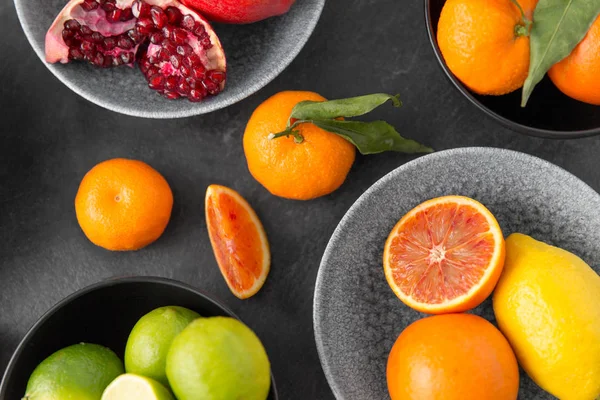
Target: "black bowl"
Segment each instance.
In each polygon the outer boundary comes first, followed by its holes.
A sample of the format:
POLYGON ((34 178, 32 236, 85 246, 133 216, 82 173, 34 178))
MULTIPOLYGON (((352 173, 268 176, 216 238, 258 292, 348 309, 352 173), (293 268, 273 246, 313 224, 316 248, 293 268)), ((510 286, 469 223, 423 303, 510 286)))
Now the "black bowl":
MULTIPOLYGON (((20 343, 12 357, 0 385, 0 400, 19 400, 25 392, 26 385, 30 375, 39 363, 54 352, 64 347, 81 342, 96 343, 109 347, 122 358, 129 333, 139 318, 154 309, 162 306, 175 305, 189 308, 204 316, 226 316, 237 318, 227 307, 203 293, 181 283, 163 278, 147 277, 136 277, 107 280, 85 288, 66 298, 50 309, 29 331, 20 343)), ((268 400, 278 400, 274 379, 272 385, 268 400)))
POLYGON ((525 108, 520 107, 521 97, 521 89, 504 96, 483 96, 473 93, 456 78, 446 65, 437 43, 437 25, 445 0, 425 0, 425 11, 426 25, 430 41, 437 59, 447 76, 454 85, 467 99, 481 110, 509 129, 529 135, 548 138, 564 139, 586 137, 600 134, 600 106, 595 106, 577 101, 565 95, 556 88, 547 76, 536 87, 525 108))

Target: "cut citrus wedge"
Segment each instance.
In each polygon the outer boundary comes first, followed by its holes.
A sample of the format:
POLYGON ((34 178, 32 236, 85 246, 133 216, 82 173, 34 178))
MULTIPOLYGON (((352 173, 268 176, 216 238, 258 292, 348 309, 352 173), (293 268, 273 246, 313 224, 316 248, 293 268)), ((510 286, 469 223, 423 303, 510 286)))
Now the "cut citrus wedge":
POLYGON ((222 274, 227 284, 234 295, 241 299, 249 298, 258 292, 263 285, 269 272, 271 259, 268 241, 263 227, 255 212, 245 199, 234 190, 220 185, 210 185, 206 191, 205 208, 207 227, 214 254, 222 274))
POLYGON ((101 400, 174 400, 174 398, 166 388, 160 383, 149 378, 134 374, 123 374, 116 378, 104 391, 101 400))
POLYGON ((495 218, 487 208, 475 200, 460 196, 446 196, 426 201, 410 211, 396 224, 386 241, 383 260, 385 275, 389 285, 400 300, 413 309, 430 314, 437 314, 467 311, 477 306, 487 298, 495 287, 504 266, 505 254, 505 244, 502 232, 495 218))

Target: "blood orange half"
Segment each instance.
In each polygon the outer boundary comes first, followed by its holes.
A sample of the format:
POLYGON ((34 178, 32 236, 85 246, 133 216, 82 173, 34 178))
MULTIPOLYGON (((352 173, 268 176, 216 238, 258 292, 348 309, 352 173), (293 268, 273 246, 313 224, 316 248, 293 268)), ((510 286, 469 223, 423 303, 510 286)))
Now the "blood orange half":
POLYGON ((383 264, 386 278, 394 293, 407 305, 416 310, 431 314, 437 314, 466 311, 477 306, 490 295, 496 284, 503 269, 505 257, 505 244, 502 232, 495 218, 487 208, 475 200, 460 196, 446 196, 427 201, 408 212, 396 225, 391 232, 385 244, 383 264))
POLYGON ((206 222, 213 251, 222 274, 227 284, 234 295, 241 299, 249 298, 258 292, 263 285, 269 272, 271 259, 268 241, 261 222, 252 208, 244 198, 232 189, 218 185, 210 185, 206 191, 205 206, 206 222))

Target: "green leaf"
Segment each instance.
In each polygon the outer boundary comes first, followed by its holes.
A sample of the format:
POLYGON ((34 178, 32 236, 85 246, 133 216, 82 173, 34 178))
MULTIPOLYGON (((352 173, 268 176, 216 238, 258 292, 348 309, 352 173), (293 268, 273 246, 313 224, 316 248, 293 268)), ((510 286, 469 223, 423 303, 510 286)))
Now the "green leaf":
MULTIPOLYGON (((290 119, 307 120, 317 120, 334 119, 340 117, 354 117, 363 115, 375 109, 390 100, 392 101, 395 107, 400 107, 401 103, 399 99, 399 95, 393 96, 388 94, 379 93, 350 98, 320 102, 310 101, 304 101, 299 103, 293 108, 290 119)), ((288 127, 291 123, 288 119, 288 127)))
POLYGON ((380 153, 386 151, 393 151, 407 153, 429 153, 433 151, 431 148, 424 146, 413 140, 403 138, 391 125, 384 121, 365 122, 357 121, 317 120, 305 121, 309 122, 323 129, 341 136, 355 145, 361 154, 371 154, 380 153))
POLYGON ((529 73, 523 88, 521 107, 525 106, 536 84, 540 82, 548 70, 556 63, 568 56, 577 45, 583 39, 600 12, 600 0, 539 0, 534 13, 533 26, 530 35, 530 60, 529 73))

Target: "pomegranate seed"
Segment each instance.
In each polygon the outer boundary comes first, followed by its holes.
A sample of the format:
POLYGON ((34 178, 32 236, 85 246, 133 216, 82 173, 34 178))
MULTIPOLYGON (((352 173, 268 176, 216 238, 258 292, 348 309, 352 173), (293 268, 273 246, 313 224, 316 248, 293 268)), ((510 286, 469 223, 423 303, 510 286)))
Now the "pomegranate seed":
POLYGON ((204 78, 206 70, 205 69, 201 64, 198 64, 193 66, 193 70, 192 70, 194 78, 199 79, 200 79, 204 78))
POLYGON ((154 25, 151 19, 149 18, 141 18, 137 21, 136 26, 136 30, 139 34, 143 35, 147 35, 153 32, 154 30, 154 25))
POLYGON ((181 75, 184 76, 189 76, 191 72, 190 67, 185 65, 182 65, 180 68, 181 75))
POLYGON ((225 79, 225 73, 221 71, 213 70, 211 70, 207 72, 207 77, 214 82, 218 84, 222 83, 225 79))
POLYGON ((99 43, 103 42, 104 38, 104 36, 98 32, 93 32, 90 37, 90 40, 95 43, 99 43))
POLYGON ((204 89, 204 87, 200 84, 198 84, 198 81, 192 77, 188 77, 184 79, 187 82, 191 89, 196 89, 200 88, 204 89))
POLYGON ((73 19, 69 19, 71 20, 67 20, 64 24, 64 29, 74 31, 79 30, 81 25, 80 24, 77 20, 73 19))
POLYGON ((180 26, 185 29, 189 31, 193 32, 195 28, 195 20, 190 14, 183 16, 180 26))
POLYGON ((164 96, 168 99, 172 100, 180 98, 180 96, 178 93, 171 91, 166 91, 165 93, 164 91, 164 96))
POLYGON ((113 60, 113 66, 119 66, 125 64, 120 56, 118 57, 114 57, 113 60))
POLYGON ((87 53, 94 51, 96 47, 92 42, 87 41, 83 41, 80 46, 82 52, 87 53))
POLYGON ((165 88, 168 90, 174 90, 176 89, 179 82, 179 80, 177 76, 168 76, 165 83, 165 88))
POLYGON ((111 22, 117 22, 121 20, 122 11, 119 9, 117 8, 112 11, 108 12, 106 16, 107 20, 111 22))
POLYGON ((172 54, 176 54, 176 45, 172 42, 169 40, 164 40, 162 44, 163 49, 166 51, 169 56, 172 54))
POLYGON ((202 91, 195 89, 191 89, 188 95, 188 99, 192 102, 198 102, 202 100, 205 96, 204 96, 202 91))
POLYGON ((109 51, 115 48, 116 46, 116 39, 113 37, 106 37, 108 38, 104 38, 102 45, 105 50, 109 51))
POLYGON ((205 28, 201 23, 197 23, 195 29, 194 28, 194 33, 196 36, 200 36, 204 34, 205 32, 205 28))
POLYGON ((181 64, 181 58, 179 55, 175 54, 171 55, 169 60, 174 69, 179 69, 179 68, 181 64))
POLYGON ((170 54, 165 49, 161 48, 158 52, 157 54, 158 58, 162 61, 168 61, 170 57, 170 54))
POLYGON ((148 84, 151 89, 158 90, 163 90, 165 81, 164 76, 163 76, 159 74, 155 74, 150 77, 148 81, 149 82, 148 84))
POLYGON ((81 5, 84 11, 89 12, 98 8, 98 6, 99 6, 97 2, 93 0, 85 0, 81 5))
POLYGON ((123 52, 125 53, 121 53, 119 58, 121 59, 124 64, 129 64, 133 62, 134 60, 134 56, 133 52, 123 52))
POLYGON ((180 94, 184 96, 185 96, 189 93, 190 89, 190 85, 185 81, 187 80, 182 79, 179 83, 177 89, 180 94))
POLYGON ((84 55, 79 49, 75 48, 70 48, 69 51, 69 58, 73 60, 82 60, 84 59, 84 55))
POLYGON ((173 34, 175 28, 169 25, 166 25, 162 30, 163 36, 167 39, 171 38, 173 34))
POLYGON ((155 64, 155 65, 159 63, 160 61, 160 59, 157 54, 153 55, 150 55, 148 58, 148 62, 151 64, 155 64))
POLYGON ((184 44, 186 41, 188 35, 187 32, 182 29, 176 27, 173 31, 171 38, 176 44, 184 44))
POLYGON ((158 45, 158 44, 162 43, 163 39, 164 39, 163 35, 159 32, 155 32, 150 35, 150 39, 151 43, 158 45))
POLYGON ((105 10, 107 13, 112 11, 116 9, 116 7, 115 0, 106 0, 101 6, 103 10, 105 10))
POLYGON ((125 50, 132 49, 135 45, 135 43, 128 36, 122 35, 121 35, 118 40, 118 46, 123 49, 127 49, 125 50))
POLYGON ((207 36, 205 37, 204 37, 200 40, 200 44, 202 45, 204 49, 210 49, 212 46, 212 44, 209 37, 207 36))
POLYGON ((74 35, 74 32, 67 29, 63 29, 62 32, 62 36, 63 40, 71 39, 74 35))
POLYGON ((216 95, 220 90, 219 85, 214 82, 210 80, 203 80, 202 83, 208 92, 213 95, 216 95))
POLYGON ((94 57, 92 61, 92 63, 98 66, 103 66, 105 57, 104 56, 102 53, 98 52, 97 52, 94 57))
POLYGON ((168 20, 166 15, 162 9, 160 7, 156 6, 152 6, 150 11, 152 20, 154 24, 157 28, 161 29, 166 25, 168 20))
POLYGON ((125 22, 130 20, 133 19, 133 15, 132 10, 131 8, 126 8, 120 11, 123 11, 121 12, 120 21, 125 22))
POLYGON ((141 1, 141 5, 139 7, 139 13, 138 18, 150 18, 151 15, 150 14, 151 6, 141 1))
POLYGON ((147 76, 149 80, 151 76, 158 74, 158 70, 156 68, 152 67, 151 67, 147 69, 146 75, 147 76))
POLYGON ((134 29, 130 29, 132 30, 127 31, 127 34, 132 41, 137 44, 138 43, 142 42, 145 38, 145 35, 143 35, 139 33, 134 29))
MULTIPOLYGON (((111 66, 112 66, 114 58, 110 55, 106 55, 104 58, 104 63, 103 61, 102 67, 107 68, 111 66)), ((101 54, 100 52, 99 54, 101 54)))
POLYGON ((91 35, 92 31, 87 25, 82 25, 80 29, 81 34, 84 35, 91 35))
POLYGON ((192 47, 186 44, 182 45, 178 45, 176 49, 177 53, 183 56, 190 55, 193 51, 192 47))
POLYGON ((179 25, 181 21, 182 17, 182 15, 180 11, 176 7, 170 6, 165 10, 165 11, 168 21, 169 24, 175 25, 179 25))

